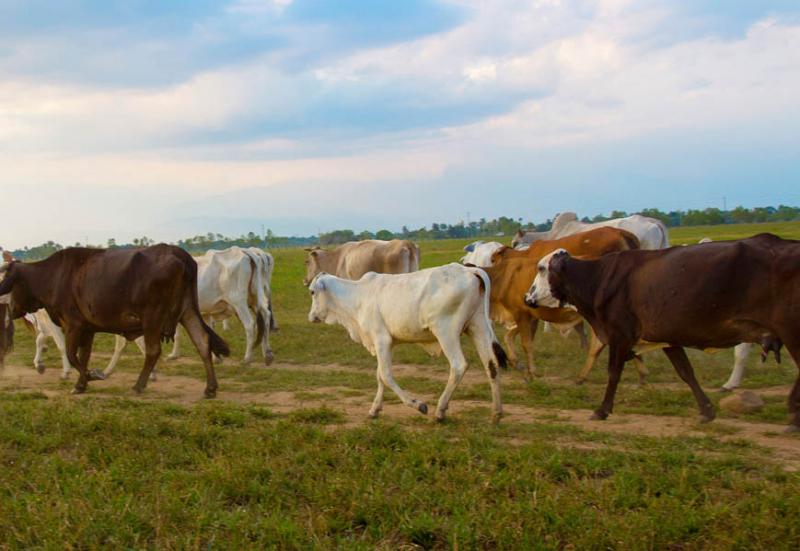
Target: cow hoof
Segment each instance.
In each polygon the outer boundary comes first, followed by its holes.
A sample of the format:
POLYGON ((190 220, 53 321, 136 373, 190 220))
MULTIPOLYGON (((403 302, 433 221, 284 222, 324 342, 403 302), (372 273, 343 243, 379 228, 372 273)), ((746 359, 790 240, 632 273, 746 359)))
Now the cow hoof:
POLYGON ((102 372, 96 369, 95 369, 88 371, 88 379, 89 381, 98 380, 104 380, 106 379, 106 375, 102 372))
POLYGON ((575 384, 577 385, 581 385, 585 383, 587 379, 583 378, 578 378, 575 380, 575 384))
POLYGON ((274 355, 270 352, 271 353, 267 353, 264 357, 264 364, 265 366, 269 366, 273 363, 274 359, 274 355))
POLYGON ((135 384, 132 388, 136 394, 142 394, 144 390, 144 388, 139 386, 138 383, 136 386, 135 384))
POLYGON ((699 416, 698 420, 700 424, 705 424, 710 422, 714 420, 715 419, 715 415, 711 415, 703 414, 699 416))
POLYGON ((35 368, 37 372, 37 373, 42 374, 45 372, 45 363, 35 364, 35 368))
POLYGON ((608 416, 608 414, 604 412, 595 412, 591 415, 590 420, 606 420, 608 416))
POLYGON ((157 381, 157 376, 155 372, 152 372, 150 376, 150 381, 157 381))
POLYGON ((440 414, 437 414, 434 419, 436 423, 441 424, 445 422, 445 417, 444 413, 440 414))
POLYGON ((495 425, 499 425, 500 422, 503 415, 502 413, 494 413, 492 417, 492 424, 495 425))
POLYGON ((370 411, 368 415, 369 419, 377 419, 379 415, 379 411, 370 411))
POLYGON ((427 415, 428 411, 428 407, 427 404, 423 403, 421 403, 418 405, 418 409, 422 414, 427 415))
POLYGON ((214 399, 216 396, 216 389, 210 389, 206 388, 204 392, 204 398, 209 399, 214 399))
POLYGON ((800 433, 800 426, 793 424, 788 426, 787 426, 783 433, 785 433, 789 434, 800 433))
POLYGON ((165 359, 169 361, 177 360, 179 357, 179 355, 175 355, 171 354, 167 356, 166 357, 165 359))
POLYGON ((60 378, 63 382, 64 381, 68 380, 69 376, 69 372, 62 372, 60 376, 60 378))
POLYGON ((86 388, 85 387, 83 388, 76 387, 72 389, 71 394, 76 395, 82 394, 86 392, 86 388))
POLYGON ((722 386, 719 390, 720 393, 728 393, 733 392, 734 389, 732 388, 728 388, 724 386, 722 386))

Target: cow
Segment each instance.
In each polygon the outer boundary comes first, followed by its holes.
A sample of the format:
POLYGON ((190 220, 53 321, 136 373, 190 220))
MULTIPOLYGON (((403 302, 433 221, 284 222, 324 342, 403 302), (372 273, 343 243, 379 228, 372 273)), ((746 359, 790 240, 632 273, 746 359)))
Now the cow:
POLYGON ((468 264, 480 267, 486 267, 492 265, 491 257, 494 252, 505 246, 498 242, 493 242, 476 241, 464 247, 465 254, 460 261, 463 264, 468 264))
MULTIPOLYGON (((572 310, 557 308, 530 308, 522 299, 536 275, 537 265, 541 258, 552 251, 563 248, 579 256, 595 257, 611 252, 638 248, 638 241, 635 236, 626 231, 613 228, 600 228, 560 239, 534 242, 527 251, 519 251, 506 247, 495 252, 492 258, 493 266, 484 268, 491 280, 491 316, 494 321, 504 324, 507 330, 504 341, 512 363, 524 369, 525 379, 530 380, 535 372, 533 343, 539 320, 565 326, 582 326, 582 317, 572 310), (517 363, 513 340, 518 334, 527 359, 524 365, 517 363)), ((579 378, 580 383, 601 350, 593 339, 586 365, 579 378)), ((637 362, 642 382, 647 372, 643 365, 637 362)))
POLYGON ((500 421, 502 409, 497 368, 507 365, 505 353, 497 341, 489 319, 490 280, 482 270, 453 263, 408 274, 379 274, 371 272, 354 281, 323 273, 316 275, 309 287, 312 300, 308 321, 343 325, 353 340, 363 345, 377 360, 378 388, 369 416, 376 417, 382 408, 385 385, 391 388, 405 404, 427 415, 428 406, 409 395, 397 385, 392 374, 392 346, 401 343, 418 343, 431 354, 443 353, 450 363, 450 374, 446 387, 439 400, 435 414, 437 422, 443 420, 451 397, 468 367, 461 347, 460 336, 465 332, 471 337, 489 379, 492 395, 494 422, 500 421))
MULTIPOLYGON (((272 318, 270 284, 274 262, 269 254, 254 248, 245 249, 235 246, 224 250, 209 250, 204 255, 197 257, 199 306, 201 314, 211 319, 222 320, 234 315, 238 317, 244 327, 246 338, 245 354, 243 360, 244 365, 253 361, 253 351, 256 345, 260 343, 265 365, 270 365, 274 358, 269 342, 269 330, 275 327, 272 318)), ((180 356, 179 334, 176 332, 172 351, 166 359, 173 360, 180 356)))
POLYGON ((373 240, 360 241, 344 243, 333 250, 324 250, 318 247, 306 249, 308 253, 305 265, 307 273, 303 281, 304 285, 308 286, 317 274, 324 272, 346 279, 357 280, 368 272, 399 274, 419 271, 420 255, 419 247, 411 241, 405 240, 393 240, 389 241, 373 240))
MULTIPOLYGON (((51 338, 55 343, 61 357, 62 371, 60 376, 62 380, 67 380, 72 369, 67 356, 64 335, 60 327, 51 320, 45 309, 40 309, 33 313, 26 314, 23 319, 31 328, 35 335, 35 353, 33 361, 35 367, 40 374, 44 373, 45 365, 42 356, 45 349, 47 339, 51 338)), ((102 373, 105 378, 109 377, 113 372, 128 341, 122 335, 115 335, 115 348, 109 363, 102 373)), ((142 354, 146 355, 143 337, 134 340, 142 354)), ((155 367, 150 376, 151 381, 157 380, 155 367)))
POLYGON ((641 249, 659 249, 669 247, 668 231, 665 225, 660 220, 636 214, 627 217, 614 219, 595 223, 586 223, 579 221, 575 212, 565 212, 557 215, 550 230, 546 232, 524 232, 519 229, 512 241, 512 246, 516 248, 523 244, 547 239, 551 240, 602 227, 612 227, 628 231, 636 235, 639 240, 641 249))
MULTIPOLYGON (((784 240, 772 234, 760 234, 751 238, 651 251, 625 251, 590 260, 573 259, 566 251, 556 251, 541 260, 538 274, 526 296, 526 302, 533 307, 570 305, 588 320, 601 340, 610 347, 609 376, 604 400, 593 415, 593 419, 605 419, 612 411, 616 389, 626 360, 637 346, 662 347, 679 375, 691 388, 700 411, 700 422, 709 422, 715 418, 714 408, 698 383, 684 348, 712 349, 732 347, 742 342, 758 343, 772 351, 783 342, 796 364, 800 358, 800 241, 784 240)), ((800 431, 800 373, 788 398, 788 409, 792 419, 789 431, 800 431)))
POLYGON ((67 360, 80 371, 73 393, 84 393, 90 380, 104 379, 101 372, 88 369, 94 336, 98 331, 121 335, 130 340, 144 335, 146 354, 143 368, 133 389, 138 393, 143 392, 151 372, 161 352, 161 339, 172 339, 179 322, 187 330, 204 363, 206 374, 205 397, 215 397, 218 386, 211 358, 212 353, 223 356, 229 355, 228 345, 201 318, 197 296, 197 264, 189 253, 175 246, 160 244, 143 248, 113 249, 69 248, 59 251, 42 261, 31 263, 14 262, 3 264, 0 271, 6 274, 0 285, 0 295, 10 293, 12 318, 17 318, 44 308, 50 317, 64 331, 67 360))

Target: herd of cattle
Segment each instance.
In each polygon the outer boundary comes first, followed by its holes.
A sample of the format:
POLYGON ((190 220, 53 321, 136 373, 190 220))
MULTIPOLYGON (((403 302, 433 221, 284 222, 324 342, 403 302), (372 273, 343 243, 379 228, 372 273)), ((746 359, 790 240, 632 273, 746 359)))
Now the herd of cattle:
MULTIPOLYGON (((533 340, 540 320, 564 332, 577 330, 588 356, 577 380, 582 383, 604 347, 609 347, 608 378, 604 400, 592 417, 604 420, 612 411, 615 394, 625 362, 633 359, 641 380, 648 374, 640 353, 661 348, 694 394, 703 422, 714 419, 714 408, 698 383, 683 347, 707 350, 736 346, 734 370, 723 389, 730 390, 739 385, 750 346, 760 344, 765 355, 785 346, 796 363, 800 358, 800 243, 765 234, 741 240, 670 247, 666 228, 660 221, 637 215, 595 224, 581 223, 573 213, 562 213, 548 232, 518 232, 509 248, 499 243, 472 242, 461 262, 420 270, 420 247, 409 241, 362 241, 345 244, 333 250, 308 249, 304 282, 311 294, 309 321, 341 325, 377 359, 377 391, 369 416, 378 415, 387 385, 407 405, 427 414, 428 406, 399 387, 392 374, 392 347, 398 343, 417 343, 432 354, 444 354, 450 365, 450 377, 436 407, 436 419, 443 419, 452 395, 468 367, 460 342, 464 332, 472 339, 491 385, 494 420, 502 415, 498 369, 511 363, 521 368, 527 380, 535 374, 533 340), (495 336, 492 321, 505 326, 505 350, 495 336), (526 359, 517 360, 515 340, 518 335, 526 359)), ((89 381, 108 377, 112 372, 127 341, 135 339, 146 359, 134 389, 141 393, 153 373, 164 340, 175 340, 171 358, 178 357, 178 324, 183 326, 203 360, 207 375, 206 397, 214 397, 217 387, 213 359, 230 354, 227 344, 213 329, 213 323, 235 315, 244 325, 246 340, 245 363, 250 362, 259 343, 266 366, 274 360, 268 337, 277 327, 272 309, 271 280, 275 261, 261 249, 233 247, 194 258, 178 247, 163 244, 140 249, 65 249, 38 263, 6 262, 0 267, 0 365, 13 336, 12 319, 23 317, 36 336, 35 367, 42 373, 41 351, 48 336, 54 340, 62 356, 62 379, 74 368, 79 373, 74 392, 84 392, 89 381), (114 354, 104 372, 87 369, 96 332, 117 334, 114 354)), ((800 376, 788 398, 791 431, 800 431, 800 376)))

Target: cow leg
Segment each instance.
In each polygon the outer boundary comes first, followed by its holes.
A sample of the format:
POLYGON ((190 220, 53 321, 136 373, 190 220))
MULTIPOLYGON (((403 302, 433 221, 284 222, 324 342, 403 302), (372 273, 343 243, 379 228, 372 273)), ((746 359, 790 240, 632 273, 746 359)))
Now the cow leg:
POLYGON ((780 336, 781 340, 793 359, 799 371, 798 377, 793 386, 788 398, 788 410, 790 417, 790 425, 787 427, 786 432, 800 432, 800 343, 791 338, 784 338, 784 336, 780 336))
POLYGON ((80 343, 78 354, 79 363, 84 366, 84 370, 86 371, 88 381, 101 380, 105 379, 105 377, 101 371, 95 369, 89 370, 90 361, 95 333, 91 331, 84 331, 80 343))
POLYGON ((613 410, 614 399, 624 366, 626 356, 629 352, 631 348, 618 345, 611 345, 610 349, 608 369, 608 380, 604 399, 599 409, 596 410, 591 417, 592 420, 605 420, 613 410))
POLYGON ((210 339, 202 319, 196 314, 192 308, 188 308, 183 317, 181 322, 202 359, 205 367, 207 381, 207 385, 204 394, 206 398, 212 398, 216 396, 218 385, 211 357, 210 339))
POLYGON ((145 359, 143 368, 133 389, 138 394, 142 393, 146 387, 153 369, 161 353, 160 332, 149 331, 144 333, 145 355, 145 359))
POLYGON ((370 418, 376 418, 382 409, 384 394, 385 386, 381 377, 380 370, 376 370, 377 386, 377 392, 370 410, 369 415, 370 418))
POLYGON ((591 338, 586 360, 583 368, 576 379, 576 384, 581 384, 585 382, 599 355, 606 346, 599 339, 594 331, 590 327, 591 338))
POLYGON ((475 315, 467 329, 469 334, 472 338, 476 349, 483 365, 489 381, 492 396, 493 412, 493 422, 498 423, 502 416, 502 402, 501 400, 498 367, 493 349, 494 337, 493 332, 485 317, 475 315))
POLYGON ((234 309, 242 324, 245 331, 246 341, 245 354, 241 364, 247 364, 251 362, 253 358, 253 350, 255 346, 256 324, 256 319, 246 304, 244 307, 235 306, 234 309))
POLYGON ((508 355, 509 361, 510 364, 516 367, 518 363, 518 357, 516 351, 516 345, 514 341, 515 337, 518 335, 519 331, 518 327, 516 325, 506 330, 504 337, 505 349, 508 355))
POLYGON ((180 329, 176 327, 176 330, 173 339, 173 347, 171 353, 165 358, 168 360, 174 360, 180 358, 180 345, 179 341, 180 329))
POLYGON ((534 363, 533 341, 538 327, 538 319, 526 318, 520 318, 517 322, 522 347, 526 355, 526 362, 524 376, 525 382, 530 382, 535 374, 539 376, 538 371, 534 363))
POLYGON ((115 340, 115 346, 114 351, 110 360, 107 366, 103 371, 103 375, 108 378, 113 372, 121 356, 121 354, 126 346, 127 341, 124 337, 120 335, 116 335, 115 340))
POLYGON ((376 353, 378 361, 378 372, 381 379, 385 385, 392 389, 404 404, 417 410, 426 415, 428 411, 427 404, 412 397, 403 390, 399 386, 395 381, 392 374, 391 339, 381 342, 376 341, 376 353))
POLYGON ((450 370, 447 384, 438 402, 435 414, 435 419, 440 422, 444 420, 448 405, 454 391, 462 379, 467 367, 467 362, 460 345, 460 335, 455 336, 438 333, 433 331, 437 338, 444 354, 450 365, 450 370))
POLYGON ((646 378, 649 374, 649 371, 645 365, 642 359, 639 355, 634 355, 633 359, 635 368, 636 368, 639 378, 639 386, 646 386, 646 378))
POLYGON ((66 380, 69 376, 70 373, 73 368, 77 369, 76 365, 69 360, 66 350, 67 350, 64 333, 59 327, 54 324, 51 324, 50 329, 51 336, 61 356, 62 368, 62 372, 60 376, 61 380, 66 380))
POLYGON ((574 326, 574 329, 578 335, 581 343, 581 347, 584 351, 588 351, 589 347, 589 341, 587 335, 585 324, 582 320, 581 322, 574 326))
POLYGON ((271 309, 267 308, 262 308, 262 315, 264 322, 264 326, 261 344, 262 353, 265 365, 267 366, 271 365, 274 359, 274 355, 269 342, 269 337, 272 324, 271 315, 271 309))
POLYGON ((741 343, 734 348, 734 366, 731 374, 727 382, 723 384, 720 390, 723 392, 730 392, 739 386, 743 376, 745 367, 752 345, 751 343, 741 343))
POLYGON ((79 376, 72 393, 75 394, 80 394, 85 392, 87 388, 89 379, 86 366, 79 360, 78 355, 79 347, 81 338, 81 334, 79 330, 71 328, 67 329, 64 335, 66 356, 70 365, 78 370, 79 376))
MULTIPOLYGON (((145 340, 143 336, 142 336, 135 339, 134 341, 143 356, 146 356, 146 347, 145 340)), ((157 381, 157 374, 156 376, 157 369, 157 364, 153 369, 150 375, 150 381, 157 381)), ((176 327, 176 333, 178 333, 178 329, 176 327)))
POLYGON ((700 422, 704 423, 712 421, 715 417, 715 415, 712 403, 703 391, 695 377, 693 369, 684 349, 681 347, 668 347, 663 350, 675 368, 682 380, 686 382, 692 390, 700 411, 700 422))
POLYGON ((38 373, 42 374, 45 370, 45 365, 42 356, 43 352, 45 348, 45 342, 47 337, 42 331, 37 331, 35 343, 35 355, 33 360, 34 366, 38 373))

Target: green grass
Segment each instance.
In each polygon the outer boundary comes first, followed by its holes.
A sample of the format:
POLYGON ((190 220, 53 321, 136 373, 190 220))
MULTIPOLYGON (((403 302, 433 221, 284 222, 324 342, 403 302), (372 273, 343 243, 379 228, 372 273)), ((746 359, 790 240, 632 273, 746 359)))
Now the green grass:
MULTIPOLYGON (((604 390, 606 354, 583 386, 572 384, 585 358, 576 338, 540 331, 536 338, 537 364, 546 377, 527 384, 514 369, 502 376, 504 403, 536 409, 529 418, 490 425, 488 385, 480 378, 465 383, 455 392, 448 422, 438 426, 422 415, 400 416, 386 410, 378 421, 352 415, 341 403, 348 399, 370 402, 375 391, 375 360, 340 327, 310 324, 306 318, 311 299, 302 283, 304 250, 274 250, 277 268, 273 280, 274 308, 281 331, 271 337, 278 367, 239 366, 245 343, 240 325, 220 334, 231 344, 232 357, 217 369, 221 387, 245 397, 242 404, 222 400, 187 403, 179 392, 160 393, 157 381, 141 399, 120 382, 93 383, 86 398, 68 396, 73 382, 44 383, 37 389, 3 378, 0 406, 0 548, 362 548, 681 548, 796 548, 800 542, 800 474, 783 471, 771 452, 740 435, 736 426, 713 423, 672 439, 579 428, 561 412, 598 406, 604 390), (276 392, 285 394, 302 405, 291 409, 255 402, 276 392)), ((646 355, 651 385, 637 389, 634 369, 625 371, 614 412, 696 417, 693 397, 661 353, 646 355)), ((443 389, 447 363, 413 346, 396 347, 393 360, 429 368, 397 379, 410 392, 433 401, 443 389)), ((786 237, 800 237, 800 223, 674 229, 671 233, 673 244, 693 242, 705 236, 723 240, 770 230, 786 237)), ((754 352, 742 386, 756 390, 794 382, 798 372, 792 362, 760 364, 754 352)), ((734 356, 727 350, 713 355, 689 351, 702 385, 716 389, 727 379, 734 356)), ((421 242, 423 268, 459 259, 466 240, 421 242)), ((770 394, 763 412, 726 418, 771 423, 779 434, 786 420, 785 396, 770 394)), ((202 366, 184 338, 184 363, 159 363, 162 373, 204 379, 202 366)), ((7 363, 31 365, 33 338, 18 324, 16 349, 7 363)), ((117 368, 123 373, 137 373, 143 359, 131 346, 117 368)), ((105 334, 97 339, 95 352, 110 355, 114 342, 105 334)), ((45 357, 49 369, 57 369, 58 356, 52 344, 45 357)), ((103 367, 108 357, 95 355, 92 367, 103 367)), ((476 370, 475 354, 466 343, 468 357, 476 370)), ((399 403, 387 390, 387 404, 399 403)))

